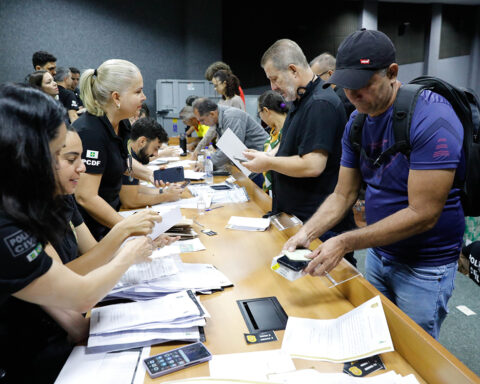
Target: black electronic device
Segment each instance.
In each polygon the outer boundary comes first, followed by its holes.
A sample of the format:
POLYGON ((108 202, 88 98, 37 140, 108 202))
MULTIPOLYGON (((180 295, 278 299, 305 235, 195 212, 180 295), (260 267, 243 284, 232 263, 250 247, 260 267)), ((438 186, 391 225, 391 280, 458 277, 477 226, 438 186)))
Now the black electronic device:
POLYGON ((212 355, 201 342, 198 342, 193 344, 181 347, 144 359, 145 366, 150 377, 154 378, 168 374, 179 370, 185 368, 208 361, 212 359, 212 355))
POLYGON ((213 173, 214 176, 230 176, 230 173, 228 171, 224 170, 214 170, 213 173))
POLYGON ((234 156, 234 159, 240 162, 248 162, 249 160, 243 157, 238 156, 234 156))
POLYGON ((188 179, 184 181, 185 182, 181 184, 180 186, 181 188, 185 188, 192 182, 190 181, 192 180, 188 179))
POLYGON ((285 255, 277 259, 277 262, 282 265, 294 271, 300 271, 304 269, 309 263, 309 261, 299 260, 292 260, 285 255))
POLYGON ((271 330, 281 330, 285 329, 287 323, 288 317, 281 305, 276 297, 266 297, 261 298, 242 300, 237 300, 237 303, 248 328, 250 333, 271 330))
POLYGON ((175 167, 157 170, 153 172, 154 178, 154 180, 161 180, 164 182, 168 182, 172 183, 184 181, 185 180, 184 173, 184 168, 181 166, 177 167, 175 167))
POLYGON ((210 185, 210 189, 211 188, 215 190, 228 190, 232 189, 231 187, 225 184, 221 184, 219 185, 210 185))

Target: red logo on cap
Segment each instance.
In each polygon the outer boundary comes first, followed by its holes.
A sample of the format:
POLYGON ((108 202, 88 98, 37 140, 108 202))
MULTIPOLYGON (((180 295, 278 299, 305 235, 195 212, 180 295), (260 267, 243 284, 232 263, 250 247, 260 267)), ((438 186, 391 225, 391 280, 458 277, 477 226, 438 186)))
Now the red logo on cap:
POLYGON ((370 64, 370 59, 360 59, 360 63, 363 64, 370 64))

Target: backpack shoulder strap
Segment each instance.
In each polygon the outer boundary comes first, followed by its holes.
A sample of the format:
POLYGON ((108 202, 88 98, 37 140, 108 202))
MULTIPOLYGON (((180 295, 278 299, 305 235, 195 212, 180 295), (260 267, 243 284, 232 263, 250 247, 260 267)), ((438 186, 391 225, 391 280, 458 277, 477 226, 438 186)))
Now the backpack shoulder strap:
POLYGON ((419 94, 426 88, 424 85, 414 84, 406 84, 399 88, 394 104, 392 115, 392 127, 394 134, 394 143, 377 158, 374 163, 377 167, 384 163, 391 155, 400 152, 404 154, 408 157, 411 151, 410 134, 410 130, 411 122, 419 94))
POLYGON ((366 114, 358 113, 355 117, 350 128, 349 136, 349 140, 352 147, 357 154, 360 154, 362 151, 362 132, 364 123, 366 119, 366 114))

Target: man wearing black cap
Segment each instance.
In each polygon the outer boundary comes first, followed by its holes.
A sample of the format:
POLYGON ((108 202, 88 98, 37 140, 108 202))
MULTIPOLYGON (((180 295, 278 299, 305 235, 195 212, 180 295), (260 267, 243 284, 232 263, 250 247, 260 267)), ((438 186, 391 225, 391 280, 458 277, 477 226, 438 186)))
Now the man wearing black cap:
MULTIPOLYGON (((314 214, 319 205, 333 190, 337 182, 341 152, 341 139, 346 121, 346 113, 340 100, 332 88, 322 89, 323 81, 312 71, 300 47, 294 41, 283 39, 274 43, 263 55, 261 63, 273 90, 281 93, 286 100, 293 102, 282 129, 282 138, 275 155, 271 156, 259 151, 247 151, 243 154, 249 161, 242 164, 253 172, 271 171, 272 177, 273 213, 284 212, 293 214, 305 222, 314 214)), ((351 210, 345 218, 327 233, 322 233, 322 240, 355 227, 351 210)), ((346 258, 354 264, 353 253, 346 258)))
POLYGON ((373 163, 376 158, 395 142, 392 124, 393 105, 401 83, 397 80, 398 66, 395 62, 395 48, 389 38, 379 31, 360 30, 352 34, 343 41, 338 50, 336 69, 326 86, 333 83, 345 88, 346 95, 356 108, 346 126, 342 144, 342 155, 339 179, 333 194, 329 196, 303 228, 284 245, 286 249, 309 245, 310 241, 333 226, 355 202, 362 179, 367 184, 365 200, 367 226, 332 238, 321 245, 312 254, 312 260, 305 271, 313 275, 322 275, 335 267, 345 253, 353 250, 369 248, 366 260, 366 278, 378 289, 435 338, 439 335, 440 326, 448 311, 447 304, 453 290, 453 284, 464 231, 464 219, 458 189, 452 186, 455 174, 464 174, 465 168, 462 150, 463 128, 452 107, 445 98, 430 91, 423 91, 418 97, 412 118, 410 139, 412 151, 409 156, 394 152, 381 166, 373 163), (362 132, 361 151, 355 151, 350 142, 349 135, 352 123, 358 113, 367 114, 362 132))

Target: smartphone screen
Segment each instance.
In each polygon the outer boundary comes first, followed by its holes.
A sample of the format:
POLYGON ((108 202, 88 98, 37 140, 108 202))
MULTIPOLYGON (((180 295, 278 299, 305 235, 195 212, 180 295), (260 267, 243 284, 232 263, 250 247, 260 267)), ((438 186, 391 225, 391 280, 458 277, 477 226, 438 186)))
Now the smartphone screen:
POLYGON ((176 167, 164 169, 162 169, 154 171, 154 179, 157 180, 161 180, 164 182, 169 182, 171 183, 183 181, 185 180, 184 173, 184 168, 180 166, 181 167, 176 167))

